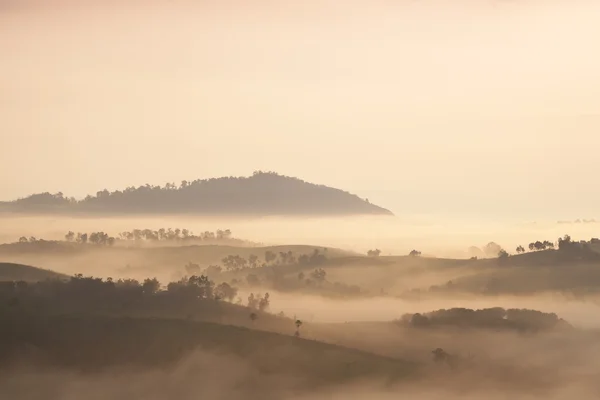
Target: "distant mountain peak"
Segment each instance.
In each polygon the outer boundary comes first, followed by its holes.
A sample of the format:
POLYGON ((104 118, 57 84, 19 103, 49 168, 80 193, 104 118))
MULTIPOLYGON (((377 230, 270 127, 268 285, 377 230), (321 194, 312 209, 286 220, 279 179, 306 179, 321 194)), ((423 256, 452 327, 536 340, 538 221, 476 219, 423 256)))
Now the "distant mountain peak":
POLYGON ((105 189, 80 200, 66 197, 60 192, 56 194, 44 193, 35 194, 12 202, 2 203, 1 209, 18 212, 72 212, 170 214, 175 213, 184 213, 204 215, 315 215, 326 216, 355 215, 393 215, 390 211, 348 192, 323 185, 310 183, 295 177, 291 177, 271 172, 255 171, 250 177, 226 177, 189 181, 183 181, 178 185, 169 182, 163 186, 144 185, 111 192, 105 189))

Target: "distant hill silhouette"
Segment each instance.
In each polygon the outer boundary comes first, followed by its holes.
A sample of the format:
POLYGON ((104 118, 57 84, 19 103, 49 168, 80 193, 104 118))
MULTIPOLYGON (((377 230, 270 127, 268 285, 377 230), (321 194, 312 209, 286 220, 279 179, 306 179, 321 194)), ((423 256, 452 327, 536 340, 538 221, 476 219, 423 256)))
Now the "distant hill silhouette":
POLYGON ((296 178, 284 176, 271 172, 259 172, 254 173, 251 177, 226 177, 188 182, 184 181, 179 185, 169 183, 162 187, 148 185, 128 188, 111 192, 104 190, 82 200, 66 197, 61 193, 53 194, 45 192, 10 202, 0 203, 0 210, 16 212, 86 212, 109 213, 189 213, 209 215, 362 215, 370 214, 379 215, 393 215, 390 211, 371 203, 345 191, 321 185, 312 184, 296 178))

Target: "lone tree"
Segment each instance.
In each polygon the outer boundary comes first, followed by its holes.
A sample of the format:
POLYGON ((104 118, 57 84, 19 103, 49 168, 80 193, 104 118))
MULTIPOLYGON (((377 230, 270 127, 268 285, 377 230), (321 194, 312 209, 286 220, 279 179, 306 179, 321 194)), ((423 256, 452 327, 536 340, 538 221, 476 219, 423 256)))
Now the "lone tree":
POLYGON ((300 328, 302 325, 303 324, 301 320, 297 319, 295 322, 296 329, 295 334, 296 337, 299 337, 300 335, 300 328))
POLYGON ((524 247, 520 245, 516 248, 516 252, 520 254, 525 252, 526 251, 524 247))
POLYGON ((250 314, 250 319, 252 324, 254 325, 255 321, 258 319, 258 315, 254 312, 250 314))
POLYGON ((416 250, 412 250, 409 254, 409 256, 416 257, 421 256, 422 253, 420 251, 416 250))

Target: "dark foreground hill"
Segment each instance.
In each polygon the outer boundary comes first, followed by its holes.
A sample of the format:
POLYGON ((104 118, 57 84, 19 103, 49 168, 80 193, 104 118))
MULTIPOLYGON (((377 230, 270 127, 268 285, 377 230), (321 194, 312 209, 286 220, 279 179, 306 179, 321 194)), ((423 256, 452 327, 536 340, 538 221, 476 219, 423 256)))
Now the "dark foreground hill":
POLYGON ((0 203, 0 210, 16 212, 71 212, 167 214, 180 213, 191 213, 203 215, 352 215, 393 215, 390 211, 370 203, 357 196, 341 190, 321 185, 312 184, 299 179, 271 173, 256 172, 252 177, 227 177, 189 182, 185 181, 178 185, 168 183, 165 187, 148 185, 110 192, 105 190, 79 201, 66 197, 61 193, 55 194, 45 193, 37 194, 10 202, 0 203))
POLYGON ((65 277, 65 276, 56 272, 26 265, 10 263, 0 263, 0 281, 20 281, 33 282, 42 281, 48 279, 59 279, 65 277))
POLYGON ((222 382, 230 382, 226 386, 250 393, 270 392, 278 385, 285 385, 286 390, 301 391, 368 378, 397 380, 416 372, 416 364, 347 348, 299 338, 225 325, 169 319, 151 319, 71 316, 34 319, 15 317, 0 334, 0 367, 13 369, 18 366, 59 369, 71 372, 108 372, 117 370, 132 372, 164 370, 181 371, 185 365, 195 364, 193 376, 182 378, 181 384, 194 387, 198 394, 207 393, 207 386, 216 382, 205 382, 208 375, 222 382))

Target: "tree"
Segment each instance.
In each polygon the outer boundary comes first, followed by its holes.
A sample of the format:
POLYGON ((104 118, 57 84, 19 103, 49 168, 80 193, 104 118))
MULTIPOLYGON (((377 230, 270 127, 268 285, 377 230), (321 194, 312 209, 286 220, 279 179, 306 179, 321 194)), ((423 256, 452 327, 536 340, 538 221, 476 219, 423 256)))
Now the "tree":
POLYGON ((519 245, 516 249, 516 252, 520 254, 525 252, 525 248, 523 246, 519 245))
POLYGON ((250 319, 253 325, 254 325, 255 321, 258 319, 258 315, 254 312, 250 314, 250 319))
POLYGON ((237 288, 233 287, 227 283, 223 282, 216 287, 214 291, 216 298, 221 299, 227 300, 231 302, 237 296, 238 290, 237 288))
POLYGON ((76 238, 77 243, 86 244, 88 241, 88 237, 87 233, 78 233, 77 236, 77 240, 76 238))
POLYGON ((489 242, 484 248, 483 250, 486 256, 490 257, 494 257, 498 255, 498 254, 502 248, 501 246, 494 242, 489 242))
POLYGON ((256 309, 258 308, 259 300, 259 296, 255 296, 253 293, 250 293, 249 297, 248 295, 248 308, 252 309, 256 309))
POLYGON ((157 293, 159 291, 160 287, 160 282, 155 278, 151 278, 153 279, 145 279, 142 285, 142 289, 143 293, 149 295, 153 295, 157 293))
POLYGON ((302 325, 303 324, 301 320, 297 319, 296 318, 295 325, 296 327, 295 336, 298 337, 300 336, 300 328, 302 325))
POLYGON ((569 250, 573 247, 573 243, 570 236, 568 235, 564 235, 564 237, 558 239, 558 246, 559 250, 569 250))
POLYGON ((318 268, 311 272, 311 278, 315 281, 319 283, 321 283, 325 281, 326 277, 327 274, 325 270, 321 268, 318 268))
POLYGON ((26 243, 28 242, 28 238, 23 236, 19 238, 19 243, 26 243))
POLYGON ((381 250, 377 249, 373 250, 369 250, 367 253, 368 256, 372 257, 376 257, 380 256, 381 252, 381 250))
POLYGON ((502 249, 498 252, 498 258, 501 260, 507 259, 509 257, 509 253, 506 250, 502 249))
POLYGON ((421 255, 422 253, 421 252, 416 250, 412 250, 409 254, 409 256, 416 257, 422 256, 421 255))
POLYGON ((214 282, 210 281, 208 277, 204 275, 199 276, 195 275, 188 278, 188 286, 191 286, 194 290, 194 291, 198 298, 208 299, 213 297, 214 282))
POLYGON ((270 299, 269 301, 270 296, 269 293, 265 293, 265 295, 261 298, 259 302, 258 307, 260 311, 264 312, 269 308, 270 304, 270 299))
POLYGON ((70 242, 74 241, 75 237, 75 233, 71 231, 69 231, 65 236, 65 240, 69 242, 70 242))
POLYGON ((256 268, 257 266, 258 257, 255 255, 251 254, 248 259, 248 261, 250 265, 251 268, 256 268))

